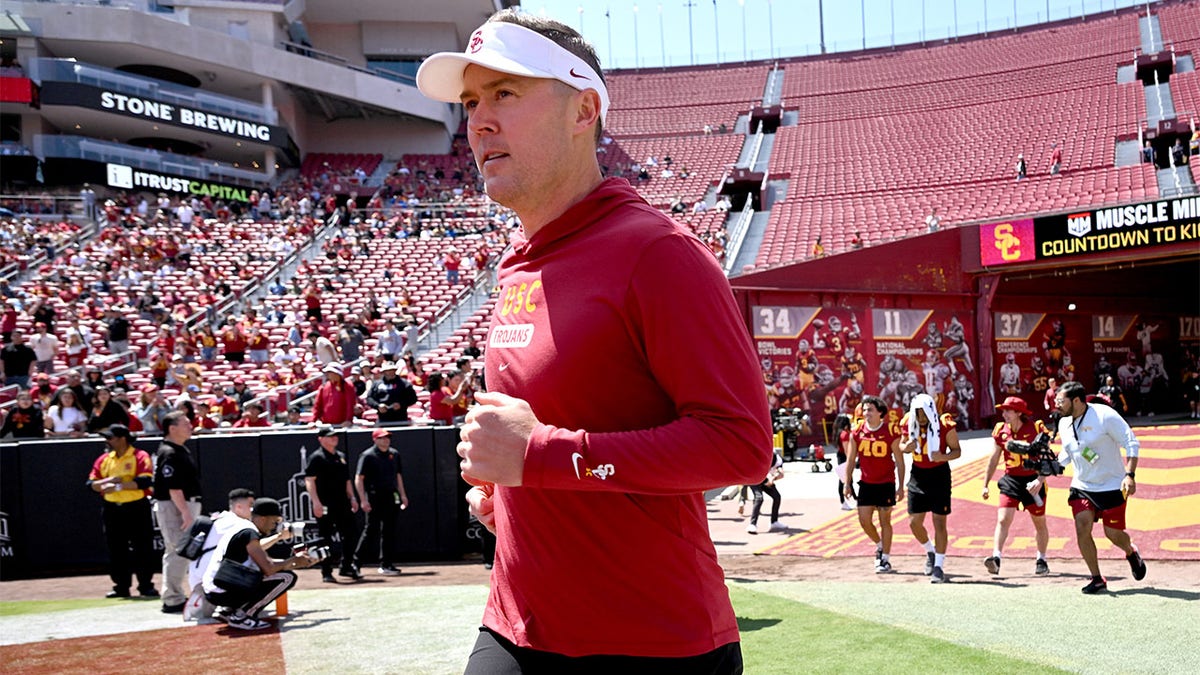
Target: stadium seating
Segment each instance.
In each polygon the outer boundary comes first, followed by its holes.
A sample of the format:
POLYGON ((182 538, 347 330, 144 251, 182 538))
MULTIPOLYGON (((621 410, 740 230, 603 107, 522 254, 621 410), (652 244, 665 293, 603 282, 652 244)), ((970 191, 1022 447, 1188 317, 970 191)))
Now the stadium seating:
POLYGON ((712 69, 704 68, 690 72, 677 70, 657 72, 635 71, 607 74, 606 79, 612 104, 605 126, 613 136, 626 138, 700 134, 707 124, 716 130, 722 123, 732 130, 739 115, 747 113, 754 104, 761 101, 769 69, 765 64, 712 69))
POLYGON ((302 162, 300 172, 303 177, 310 178, 315 178, 326 172, 335 175, 346 175, 353 174, 356 169, 360 168, 368 175, 372 174, 383 160, 383 154, 318 153, 309 153, 302 162))
POLYGON ((1141 83, 1115 84, 1115 68, 1129 61, 1139 42, 1136 19, 1130 13, 969 41, 893 52, 807 60, 786 64, 783 92, 785 109, 797 111, 798 125, 778 130, 769 166, 771 179, 789 179, 785 202, 775 204, 755 266, 769 266, 805 257, 818 235, 828 253, 847 249, 856 230, 869 244, 925 231, 925 218, 936 206, 943 226, 1104 203, 1145 199, 1157 194, 1154 172, 1149 166, 1115 167, 1115 137, 1136 131, 1146 112, 1141 83), (1063 145, 1063 175, 1049 176, 1049 156, 1055 143, 1063 145), (1029 178, 1016 182, 1015 163, 1019 152, 1025 155, 1029 178))

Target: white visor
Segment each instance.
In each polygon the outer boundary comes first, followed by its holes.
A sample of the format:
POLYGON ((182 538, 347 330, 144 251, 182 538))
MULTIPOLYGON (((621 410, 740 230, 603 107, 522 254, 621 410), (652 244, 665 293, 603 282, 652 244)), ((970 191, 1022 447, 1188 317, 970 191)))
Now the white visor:
POLYGON ((513 23, 490 20, 473 33, 463 53, 443 52, 433 54, 422 63, 416 77, 418 88, 426 97, 445 102, 459 102, 463 89, 463 74, 468 64, 473 64, 504 73, 527 77, 557 80, 579 91, 591 89, 598 93, 601 103, 600 119, 604 122, 609 106, 608 92, 599 75, 586 62, 541 34, 513 23))

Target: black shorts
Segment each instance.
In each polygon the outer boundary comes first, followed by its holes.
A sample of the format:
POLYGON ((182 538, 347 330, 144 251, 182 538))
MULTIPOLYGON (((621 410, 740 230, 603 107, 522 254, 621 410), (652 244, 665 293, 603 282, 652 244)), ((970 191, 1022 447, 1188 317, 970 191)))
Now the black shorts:
POLYGON ((858 482, 858 506, 889 508, 896 505, 896 491, 894 482, 881 484, 873 483, 858 482))
POLYGON ((949 463, 943 463, 937 467, 931 468, 912 467, 907 487, 907 509, 909 514, 914 514, 930 512, 940 515, 948 515, 951 511, 951 475, 949 463))
MULTIPOLYGON (((1005 473, 998 481, 997 485, 1001 494, 1021 502, 1026 507, 1034 506, 1036 502, 1035 498, 1028 490, 1026 486, 1035 476, 1016 477, 1005 473)), ((1044 481, 1039 492, 1044 504, 1046 496, 1046 487, 1044 481)))
POLYGON ((535 673, 568 673, 577 674, 642 673, 690 675, 694 674, 739 675, 743 674, 743 661, 739 642, 733 642, 701 655, 680 658, 640 657, 620 655, 602 655, 574 657, 517 646, 488 628, 481 628, 465 670, 465 675, 515 675, 535 673))

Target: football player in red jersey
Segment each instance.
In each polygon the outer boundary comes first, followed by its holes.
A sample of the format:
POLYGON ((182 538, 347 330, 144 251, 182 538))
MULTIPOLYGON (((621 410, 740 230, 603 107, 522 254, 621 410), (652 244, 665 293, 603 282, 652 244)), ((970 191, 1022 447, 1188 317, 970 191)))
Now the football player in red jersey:
POLYGON ((1033 522, 1037 549, 1035 574, 1044 575, 1050 573, 1046 558, 1049 535, 1045 517, 1046 487, 1035 470, 1024 467, 1023 455, 1009 452, 1006 447, 1008 440, 1031 441, 1040 433, 1048 432, 1042 422, 1033 420, 1033 414, 1023 399, 1011 395, 995 408, 1001 412, 1003 421, 996 424, 992 434, 995 446, 984 476, 983 499, 987 500, 990 495, 989 483, 1002 456, 1004 460, 1004 474, 997 483, 1000 493, 993 554, 983 562, 991 575, 999 574, 1003 549, 1016 511, 1023 506, 1033 522))
POLYGON ((851 339, 859 339, 861 334, 857 321, 856 315, 851 314, 850 321, 850 327, 843 326, 841 319, 835 315, 830 315, 827 327, 819 327, 815 333, 813 345, 815 348, 828 350, 833 356, 840 359, 851 339))
POLYGON ((843 354, 840 360, 842 367, 844 373, 855 379, 860 383, 865 383, 865 371, 867 364, 863 356, 851 345, 847 345, 843 354))
POLYGON ((893 534, 890 512, 899 499, 904 499, 905 467, 899 441, 899 432, 884 419, 888 407, 878 396, 863 397, 862 409, 866 419, 853 426, 847 446, 847 476, 844 491, 846 497, 853 497, 855 492, 850 478, 857 458, 860 474, 858 489, 858 517, 862 529, 876 545, 876 574, 884 574, 893 572, 889 559, 893 534), (876 512, 879 516, 878 530, 872 520, 876 512))
POLYGON ((796 367, 801 389, 807 389, 812 385, 815 380, 815 373, 819 364, 816 352, 812 348, 808 340, 802 338, 798 341, 796 367))
POLYGON ((944 561, 948 543, 947 519, 951 509, 951 477, 949 461, 960 457, 961 451, 954 421, 949 414, 938 416, 933 399, 926 393, 913 397, 908 414, 901 420, 902 448, 904 452, 913 454, 913 464, 908 487, 908 508, 910 528, 918 541, 925 547, 927 554, 926 575, 931 576, 931 583, 945 583, 944 561), (933 513, 934 538, 931 540, 925 526, 925 513, 933 513))

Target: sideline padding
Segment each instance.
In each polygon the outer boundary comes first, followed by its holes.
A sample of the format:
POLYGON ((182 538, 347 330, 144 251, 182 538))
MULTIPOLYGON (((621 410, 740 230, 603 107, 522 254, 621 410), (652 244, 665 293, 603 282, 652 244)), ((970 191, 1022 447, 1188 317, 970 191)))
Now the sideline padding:
MULTIPOLYGON (((1127 508, 1128 532, 1146 560, 1200 560, 1200 467, 1194 460, 1200 453, 1200 428, 1193 424, 1145 428, 1137 435, 1141 443, 1138 489, 1127 508)), ((949 544, 946 555, 984 558, 992 553, 998 491, 993 486, 991 499, 985 502, 980 496, 988 460, 986 456, 954 469, 952 514, 949 519, 949 544)), ((846 512, 820 526, 757 552, 766 555, 828 556, 873 556, 874 544, 863 534, 855 512, 846 512)), ((1072 513, 1066 501, 1070 480, 1069 475, 1050 479, 1047 518, 1050 534, 1048 558, 1078 558, 1072 513)), ((1023 512, 1017 512, 1004 551, 1006 557, 1033 559, 1036 552, 1032 522, 1023 512)), ((891 513, 895 535, 891 555, 920 555, 924 550, 911 534, 905 509, 902 504, 891 513)), ((1101 559, 1121 559, 1125 554, 1107 539, 1100 524, 1093 531, 1101 559)), ((926 528, 932 536, 931 518, 926 516, 926 528)))

